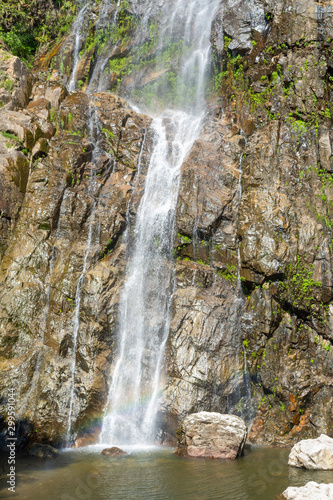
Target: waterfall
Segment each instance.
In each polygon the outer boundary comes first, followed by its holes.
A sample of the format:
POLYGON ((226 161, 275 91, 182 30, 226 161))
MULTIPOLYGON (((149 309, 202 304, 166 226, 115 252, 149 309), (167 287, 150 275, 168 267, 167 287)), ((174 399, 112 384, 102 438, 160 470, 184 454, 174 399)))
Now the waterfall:
POLYGON ((74 91, 76 86, 76 73, 78 65, 80 58, 79 59, 81 41, 85 35, 83 31, 86 13, 87 13, 89 2, 87 1, 81 9, 78 14, 73 26, 73 37, 74 41, 73 54, 72 70, 70 79, 67 86, 69 91, 74 91))
MULTIPOLYGON (((176 90, 181 104, 178 109, 170 110, 166 101, 162 114, 154 119, 151 126, 154 134, 154 144, 145 184, 144 194, 139 205, 133 239, 129 244, 131 250, 119 307, 119 323, 117 351, 100 438, 101 443, 122 444, 147 444, 154 441, 159 397, 163 384, 161 373, 165 345, 169 334, 171 297, 173 290, 173 248, 175 209, 178 195, 181 165, 199 134, 205 114, 205 100, 204 96, 207 72, 210 60, 210 40, 211 24, 218 5, 218 0, 178 0, 165 14, 163 36, 178 40, 180 29, 184 47, 182 56, 179 84, 176 90)), ((163 102, 165 88, 162 84, 158 89, 159 97, 163 102)))

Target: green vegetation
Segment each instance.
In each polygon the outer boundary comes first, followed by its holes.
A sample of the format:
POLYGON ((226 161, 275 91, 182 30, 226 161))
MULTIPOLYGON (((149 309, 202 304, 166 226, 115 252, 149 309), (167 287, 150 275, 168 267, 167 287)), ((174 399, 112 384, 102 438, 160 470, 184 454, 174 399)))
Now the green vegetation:
MULTIPOLYGON (((250 112, 254 113, 260 108, 266 110, 265 105, 275 90, 280 77, 280 68, 270 75, 268 74, 261 76, 261 82, 266 86, 262 88, 261 92, 256 92, 251 86, 250 81, 247 75, 247 70, 248 64, 247 60, 240 55, 234 56, 227 50, 231 42, 231 38, 225 37, 224 43, 225 53, 225 57, 223 61, 223 71, 219 72, 215 74, 214 83, 215 91, 227 97, 236 103, 236 108, 240 108, 247 104, 250 108, 250 112)), ((275 115, 270 117, 274 119, 275 115)))
POLYGON ((21 143, 21 142, 17 136, 13 134, 6 132, 2 131, 0 132, 2 136, 8 139, 10 139, 17 142, 21 143))
POLYGON ((192 240, 188 236, 180 234, 179 232, 177 235, 178 238, 182 240, 182 244, 185 245, 190 244, 192 240))
POLYGON ((0 3, 0 37, 8 47, 11 53, 21 58, 30 65, 36 52, 44 45, 48 43, 56 40, 64 34, 71 26, 76 10, 76 5, 74 0, 53 0, 53 8, 49 9, 45 9, 45 3, 41 0, 3 0, 0 3))
POLYGON ((109 68, 105 68, 107 69, 104 71, 109 71, 110 73, 114 73, 116 74, 118 78, 123 76, 125 73, 125 68, 128 62, 126 57, 121 57, 119 58, 113 59, 109 61, 109 68))
POLYGON ((106 128, 102 128, 102 131, 105 137, 107 145, 109 146, 109 154, 116 156, 115 146, 113 142, 114 136, 113 132, 106 128))
MULTIPOLYGON (((253 55, 258 53, 257 43, 253 40, 253 48, 250 54, 246 56, 236 55, 228 48, 231 42, 231 38, 225 37, 224 44, 224 55, 221 70, 216 72, 213 86, 218 94, 234 102, 236 112, 244 111, 257 114, 272 120, 281 119, 289 123, 293 133, 293 139, 296 143, 295 152, 305 136, 312 136, 314 131, 318 139, 319 127, 322 121, 332 120, 333 112, 332 106, 317 96, 313 91, 311 95, 305 95, 305 105, 300 109, 293 109, 293 97, 295 93, 296 84, 301 80, 306 81, 310 89, 310 82, 308 82, 314 66, 321 64, 326 65, 324 61, 312 63, 309 57, 304 59, 303 67, 297 69, 290 64, 284 71, 284 76, 288 76, 287 82, 282 76, 282 67, 274 61, 275 57, 288 47, 284 44, 262 48, 261 57, 265 54, 266 59, 262 60, 261 72, 265 68, 265 74, 254 76, 252 60, 253 55), (278 112, 270 110, 275 99, 281 100, 282 105, 278 112)), ((332 91, 333 83, 333 77, 327 74, 323 81, 328 94, 332 91)), ((297 46, 303 47, 305 38, 303 36, 297 46)), ((330 51, 328 57, 332 56, 330 51)))
POLYGON ((127 43, 131 34, 136 26, 136 21, 133 15, 128 13, 129 4, 127 0, 122 0, 118 12, 117 21, 116 26, 112 28, 111 35, 111 39, 113 43, 120 41, 123 43, 127 43))
POLYGON ((236 274, 234 274, 235 269, 236 271, 236 266, 234 265, 227 265, 226 269, 218 271, 218 275, 224 279, 225 279, 232 282, 236 282, 238 278, 236 274))
POLYGON ((13 89, 15 85, 15 81, 14 81, 7 77, 7 74, 3 71, 0 70, 0 88, 4 88, 5 89, 9 92, 12 93, 13 89))
POLYGON ((298 254, 297 259, 295 264, 288 264, 286 271, 286 280, 279 283, 279 292, 282 300, 291 304, 293 307, 302 309, 310 307, 314 303, 315 299, 313 295, 315 288, 320 288, 323 283, 313 280, 313 271, 314 267, 312 263, 308 268, 303 262, 298 254))

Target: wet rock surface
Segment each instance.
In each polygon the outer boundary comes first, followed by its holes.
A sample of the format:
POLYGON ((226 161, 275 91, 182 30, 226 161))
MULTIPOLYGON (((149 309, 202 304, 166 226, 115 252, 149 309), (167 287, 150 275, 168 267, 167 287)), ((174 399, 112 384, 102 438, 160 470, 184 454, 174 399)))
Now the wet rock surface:
POLYGON ((333 470, 333 439, 323 434, 319 438, 315 439, 304 440, 294 445, 289 456, 288 465, 295 467, 303 467, 310 470, 333 470))
POLYGON ((242 455, 247 435, 247 428, 245 422, 238 417, 231 415, 224 415, 217 413, 205 411, 187 416, 181 423, 177 431, 178 443, 177 454, 182 456, 208 458, 234 459, 242 455))

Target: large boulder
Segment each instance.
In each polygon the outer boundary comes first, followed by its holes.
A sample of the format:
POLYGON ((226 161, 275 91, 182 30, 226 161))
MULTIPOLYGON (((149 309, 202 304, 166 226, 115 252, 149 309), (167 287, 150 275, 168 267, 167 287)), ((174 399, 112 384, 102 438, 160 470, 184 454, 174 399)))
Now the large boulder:
POLYGON ((317 439, 303 440, 294 445, 289 456, 288 465, 295 467, 303 467, 312 470, 333 470, 333 439, 323 434, 317 439))
POLYGON ((178 445, 177 454, 182 456, 197 457, 214 458, 235 459, 242 454, 247 435, 247 427, 245 423, 241 418, 231 415, 224 415, 219 413, 202 411, 198 413, 187 416, 181 423, 177 431, 178 445))
POLYGON ((329 484, 319 484, 315 482, 311 481, 303 487, 290 487, 285 490, 282 495, 282 498, 288 500, 331 500, 333 497, 333 483, 329 484))

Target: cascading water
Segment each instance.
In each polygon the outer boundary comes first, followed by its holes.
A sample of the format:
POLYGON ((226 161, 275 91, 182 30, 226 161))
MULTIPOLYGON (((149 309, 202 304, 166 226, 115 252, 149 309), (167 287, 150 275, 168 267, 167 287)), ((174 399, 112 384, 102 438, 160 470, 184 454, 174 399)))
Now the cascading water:
POLYGON ((79 12, 77 17, 74 23, 73 30, 73 36, 74 42, 73 53, 72 70, 70 79, 67 86, 69 91, 74 91, 76 86, 76 72, 79 62, 80 58, 79 56, 82 39, 85 35, 84 24, 89 5, 89 1, 85 1, 84 5, 79 12))
MULTIPOLYGON (((154 440, 159 396, 162 382, 161 374, 165 344, 168 337, 170 322, 170 300, 173 289, 173 240, 175 211, 178 194, 181 165, 199 134, 205 113, 204 93, 210 57, 210 40, 211 24, 218 5, 218 0, 178 0, 165 14, 163 36, 183 41, 180 75, 176 101, 182 103, 179 110, 165 110, 152 124, 155 140, 145 185, 145 190, 138 211, 129 262, 119 308, 118 357, 115 363, 100 439, 101 443, 124 444, 146 444, 154 440)), ((163 102, 164 86, 160 86, 159 97, 163 102)))

